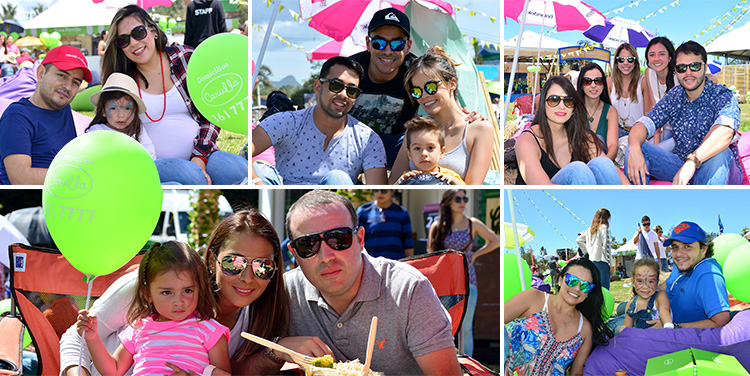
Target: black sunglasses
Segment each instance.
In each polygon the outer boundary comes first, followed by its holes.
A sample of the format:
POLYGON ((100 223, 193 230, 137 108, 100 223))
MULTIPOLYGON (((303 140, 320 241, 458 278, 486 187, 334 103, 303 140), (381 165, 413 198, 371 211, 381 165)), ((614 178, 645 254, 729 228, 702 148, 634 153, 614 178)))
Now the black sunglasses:
POLYGON ((627 60, 628 63, 632 63, 636 61, 636 57, 632 56, 627 57, 619 56, 615 58, 616 61, 620 63, 624 63, 627 60))
POLYGON ((583 84, 584 86, 588 86, 592 84, 596 84, 597 86, 602 85, 603 81, 603 79, 602 77, 592 78, 586 77, 584 78, 583 79, 583 84))
POLYGON ((380 50, 384 50, 389 43, 392 51, 396 52, 404 50, 406 45, 406 41, 398 39, 389 41, 383 38, 375 38, 370 41, 374 49, 380 50))
POLYGON ((559 104, 561 100, 565 106, 565 107, 569 108, 573 108, 575 104, 575 98, 571 96, 559 97, 561 96, 555 95, 550 95, 545 101, 549 107, 557 107, 559 104))
POLYGON ((463 200, 463 203, 468 203, 469 199, 469 197, 465 196, 461 197, 458 196, 454 197, 454 202, 459 203, 461 203, 463 200))
POLYGON ((329 82, 329 90, 333 93, 337 93, 341 92, 345 87, 346 91, 346 95, 350 98, 355 99, 361 94, 361 89, 357 87, 353 86, 346 86, 341 82, 333 79, 325 78, 318 79, 322 82, 329 82))
POLYGON ((130 34, 121 34, 116 37, 115 40, 116 43, 119 48, 123 49, 129 46, 131 37, 138 41, 145 39, 148 33, 148 29, 143 25, 141 25, 136 27, 131 30, 130 34))
POLYGON ((371 190, 373 194, 378 193, 385 194, 390 193, 390 190, 388 189, 373 189, 371 190))
POLYGON ((227 255, 221 259, 220 263, 223 273, 228 276, 236 276, 243 272, 249 265, 254 275, 261 279, 266 280, 270 279, 274 276, 277 269, 275 262, 269 258, 255 258, 251 260, 243 256, 235 255, 227 255))
MULTIPOLYGON (((432 81, 426 82, 424 86, 424 90, 428 95, 432 95, 436 93, 438 89, 438 84, 442 81, 432 81)), ((418 99, 422 97, 423 93, 423 89, 417 86, 413 86, 410 90, 410 93, 413 98, 418 99)))
POLYGON ((690 71, 697 72, 702 68, 703 62, 692 62, 694 63, 686 64, 677 64, 675 67, 675 71, 678 73, 685 73, 689 67, 690 71))
POLYGON ((337 251, 345 250, 351 247, 354 233, 358 230, 359 226, 353 228, 343 227, 306 235, 295 238, 290 244, 301 258, 309 258, 319 253, 321 240, 323 240, 333 249, 337 251))

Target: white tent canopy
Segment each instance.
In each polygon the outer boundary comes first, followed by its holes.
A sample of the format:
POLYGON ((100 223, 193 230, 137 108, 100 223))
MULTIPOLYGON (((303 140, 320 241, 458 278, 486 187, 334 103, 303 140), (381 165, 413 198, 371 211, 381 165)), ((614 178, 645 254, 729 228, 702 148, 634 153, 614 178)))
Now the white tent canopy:
MULTIPOLYGON (((539 49, 540 34, 528 30, 523 32, 520 45, 519 56, 531 56, 536 57, 539 49)), ((557 53, 558 48, 570 47, 570 43, 562 41, 546 36, 541 36, 542 40, 541 47, 541 56, 557 53)), ((513 56, 516 46, 518 35, 503 42, 504 55, 509 56, 513 56)))
POLYGON ((730 32, 719 37, 713 42, 706 46, 706 50, 708 54, 713 54, 722 56, 726 56, 730 58, 750 59, 750 38, 747 37, 750 35, 750 21, 744 25, 737 28, 730 32))
POLYGON ((616 256, 625 254, 629 251, 636 251, 637 249, 637 245, 631 241, 628 241, 622 246, 612 251, 611 253, 616 256))
POLYGON ((23 23, 28 35, 33 35, 37 36, 45 31, 50 32, 57 31, 62 34, 97 34, 102 30, 107 29, 118 9, 114 8, 109 8, 103 3, 96 4, 91 0, 59 0, 54 3, 46 10, 30 20, 23 23))

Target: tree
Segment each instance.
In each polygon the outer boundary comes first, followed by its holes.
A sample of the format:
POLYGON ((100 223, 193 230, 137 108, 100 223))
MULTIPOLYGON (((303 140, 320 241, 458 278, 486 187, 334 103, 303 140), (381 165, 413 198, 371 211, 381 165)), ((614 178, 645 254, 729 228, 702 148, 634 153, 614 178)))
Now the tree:
POLYGON ((748 234, 750 232, 750 228, 746 227, 744 227, 741 232, 740 235, 744 236, 748 234))
POLYGON ((28 17, 31 18, 35 17, 44 12, 47 8, 44 4, 37 3, 36 5, 32 7, 31 12, 27 13, 28 17))
POLYGON ((188 242, 194 249, 198 250, 206 244, 212 231, 221 220, 221 216, 219 213, 219 198, 221 191, 217 189, 202 189, 193 191, 196 198, 192 203, 193 210, 189 214, 190 221, 188 242))
POLYGON ((277 90, 276 86, 271 83, 270 78, 272 72, 270 68, 266 65, 262 65, 259 69, 257 80, 258 86, 260 89, 262 95, 268 95, 272 91, 277 90))
POLYGON ((7 3, 9 4, 2 4, 2 8, 3 20, 15 20, 17 11, 17 6, 12 4, 7 3))
POLYGON ((166 16, 173 18, 177 20, 186 20, 186 5, 184 1, 180 0, 174 0, 171 7, 160 6, 156 6, 149 9, 149 13, 154 14, 154 13, 166 16))

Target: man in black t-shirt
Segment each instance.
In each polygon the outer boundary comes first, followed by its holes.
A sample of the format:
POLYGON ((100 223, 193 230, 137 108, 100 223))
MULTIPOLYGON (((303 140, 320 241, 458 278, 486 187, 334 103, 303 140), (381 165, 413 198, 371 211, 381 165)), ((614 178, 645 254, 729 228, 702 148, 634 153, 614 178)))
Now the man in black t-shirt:
POLYGON ((227 31, 223 6, 219 0, 193 0, 187 5, 184 44, 196 48, 202 42, 212 36, 227 31))
POLYGON ((367 50, 349 57, 365 67, 365 73, 360 82, 359 87, 363 91, 349 114, 371 127, 381 138, 386 150, 388 168, 392 167, 401 146, 405 132, 404 123, 415 116, 418 107, 410 99, 403 82, 405 73, 415 56, 409 52, 411 47, 409 18, 396 8, 386 8, 375 13, 368 26, 367 50))

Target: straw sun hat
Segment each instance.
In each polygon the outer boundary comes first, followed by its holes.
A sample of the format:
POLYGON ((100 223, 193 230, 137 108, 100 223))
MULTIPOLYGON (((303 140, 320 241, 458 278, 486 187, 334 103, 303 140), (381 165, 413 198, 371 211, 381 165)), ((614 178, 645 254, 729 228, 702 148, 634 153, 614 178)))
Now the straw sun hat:
POLYGON ((137 105, 139 114, 146 112, 146 108, 145 104, 139 96, 137 95, 138 89, 136 82, 130 77, 121 73, 112 73, 107 80, 100 91, 91 96, 90 101, 95 107, 98 104, 101 94, 105 92, 120 91, 130 96, 137 105))

